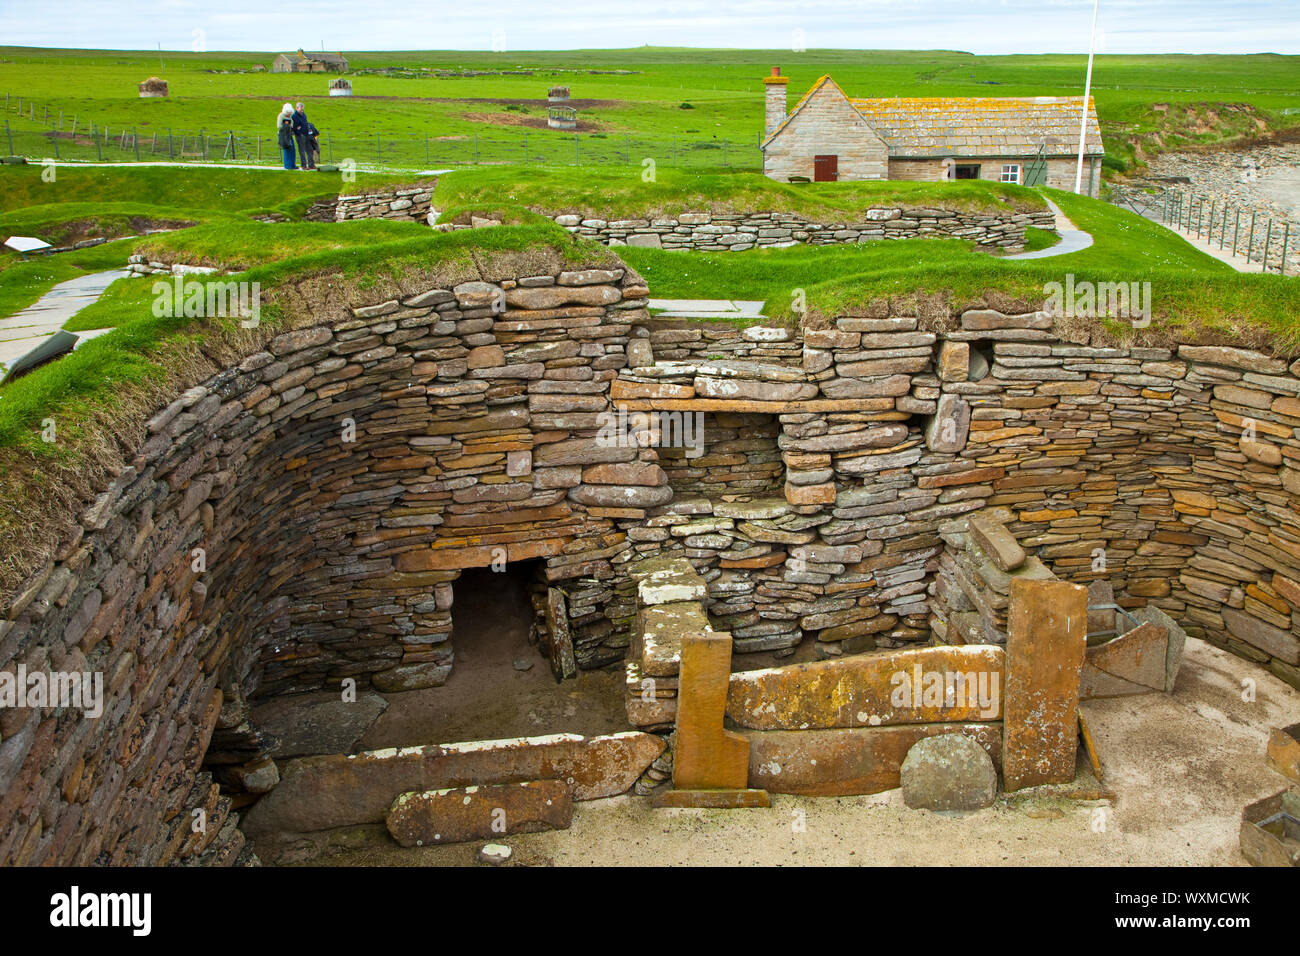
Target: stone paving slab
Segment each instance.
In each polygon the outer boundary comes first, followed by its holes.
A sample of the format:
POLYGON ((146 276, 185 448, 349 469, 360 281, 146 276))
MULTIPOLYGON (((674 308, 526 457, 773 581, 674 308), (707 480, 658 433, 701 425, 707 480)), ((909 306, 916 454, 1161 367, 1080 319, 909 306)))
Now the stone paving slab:
MULTIPOLYGON (((84 275, 56 285, 32 305, 9 317, 0 319, 0 378, 31 352, 39 347, 80 311, 97 300, 111 283, 129 274, 125 267, 84 275)), ((75 333, 80 339, 85 333, 75 333)))

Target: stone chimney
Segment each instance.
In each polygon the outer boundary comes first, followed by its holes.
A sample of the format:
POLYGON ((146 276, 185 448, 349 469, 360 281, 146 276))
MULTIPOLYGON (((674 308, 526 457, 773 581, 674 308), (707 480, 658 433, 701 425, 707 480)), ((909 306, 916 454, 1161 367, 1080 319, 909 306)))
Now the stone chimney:
POLYGON ((773 67, 771 75, 762 79, 765 86, 765 121, 764 138, 768 136, 786 119, 788 78, 781 76, 779 67, 773 67))

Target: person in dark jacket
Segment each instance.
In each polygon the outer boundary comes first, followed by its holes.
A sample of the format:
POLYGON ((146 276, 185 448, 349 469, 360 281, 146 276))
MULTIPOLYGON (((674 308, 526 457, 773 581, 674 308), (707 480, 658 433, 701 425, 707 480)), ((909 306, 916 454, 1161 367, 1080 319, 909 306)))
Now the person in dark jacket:
POLYGON ((307 126, 308 130, 308 143, 310 166, 313 169, 317 169, 320 156, 319 131, 312 123, 308 122, 307 126))
POLYGON ((297 145, 300 169, 314 169, 315 165, 313 153, 311 148, 309 128, 310 124, 305 114, 305 108, 303 103, 299 102, 292 116, 292 130, 297 145))
POLYGON ((282 152, 284 170, 295 170, 295 148, 291 117, 282 115, 278 132, 278 144, 282 152))

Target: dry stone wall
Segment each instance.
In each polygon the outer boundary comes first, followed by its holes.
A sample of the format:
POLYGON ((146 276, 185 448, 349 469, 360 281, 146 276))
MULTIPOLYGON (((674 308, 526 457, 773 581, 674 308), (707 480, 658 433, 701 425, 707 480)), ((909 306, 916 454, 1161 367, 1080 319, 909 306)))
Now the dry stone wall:
POLYGON ((610 220, 569 214, 554 216, 556 222, 572 232, 605 244, 703 251, 741 251, 757 247, 783 247, 801 244, 820 245, 894 239, 931 238, 960 238, 975 241, 978 245, 1013 250, 1023 249, 1026 226, 1055 229, 1054 215, 1049 211, 1036 213, 976 214, 926 208, 877 207, 869 209, 862 220, 826 223, 813 221, 793 213, 682 213, 675 217, 610 220))
MULTIPOLYGON (((732 634, 736 653, 787 655, 808 639, 822 657, 943 640, 977 640, 950 625, 943 585, 947 523, 992 508, 1032 560, 1065 581, 1107 581, 1122 606, 1158 605, 1188 632, 1247 656, 1300 687, 1300 363, 1236 347, 1121 347, 1043 312, 1012 315, 974 308, 943 324, 885 311, 839 317, 820 330, 705 328, 650 320, 643 281, 624 268, 553 266, 411 290, 343 310, 326 295, 301 304, 322 318, 281 334, 156 412, 144 441, 82 517, 77 533, 0 606, 0 670, 101 672, 106 706, 99 718, 67 706, 0 707, 0 863, 231 862, 247 856, 231 808, 203 767, 215 757, 221 778, 260 793, 276 782, 246 702, 256 696, 337 687, 347 677, 384 691, 439 685, 454 665, 454 592, 461 569, 538 559, 546 583, 538 618, 559 673, 618 662, 636 635, 636 569, 648 560, 686 559, 698 574, 709 627, 732 634), (702 456, 686 455, 683 427, 700 415, 702 456), (188 823, 195 808, 209 809, 208 834, 193 835, 188 823)), ((639 726, 668 726, 675 690, 668 681, 628 712, 639 726)), ((698 625, 665 605, 664 632, 698 625)))
POLYGON ((404 186, 362 194, 344 194, 333 199, 314 203, 303 216, 306 221, 323 222, 338 222, 357 219, 376 218, 427 223, 431 209, 432 193, 435 182, 404 186))

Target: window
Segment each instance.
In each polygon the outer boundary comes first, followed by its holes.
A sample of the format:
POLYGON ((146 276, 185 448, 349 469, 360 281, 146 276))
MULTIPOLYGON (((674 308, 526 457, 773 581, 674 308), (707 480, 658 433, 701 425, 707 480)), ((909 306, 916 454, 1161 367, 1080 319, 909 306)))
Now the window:
POLYGON ((1000 181, 1004 183, 1020 183, 1021 177, 1021 166, 1018 164, 1004 164, 1001 168, 1001 172, 1000 181))
POLYGON ((954 174, 953 178, 960 180, 971 179, 979 179, 980 164, 958 164, 954 166, 954 174))

